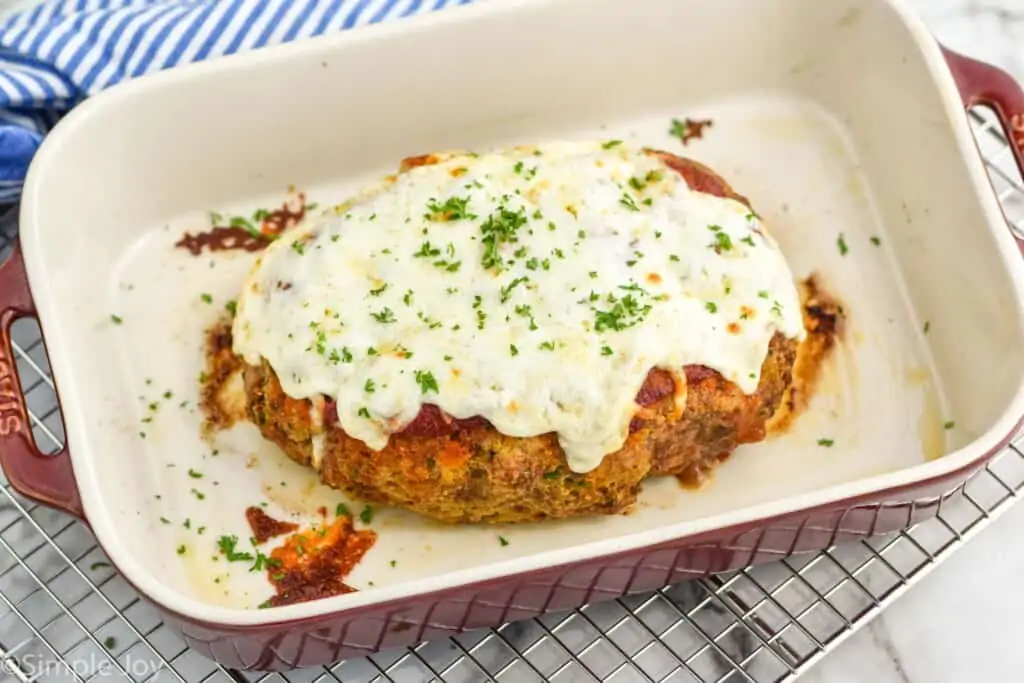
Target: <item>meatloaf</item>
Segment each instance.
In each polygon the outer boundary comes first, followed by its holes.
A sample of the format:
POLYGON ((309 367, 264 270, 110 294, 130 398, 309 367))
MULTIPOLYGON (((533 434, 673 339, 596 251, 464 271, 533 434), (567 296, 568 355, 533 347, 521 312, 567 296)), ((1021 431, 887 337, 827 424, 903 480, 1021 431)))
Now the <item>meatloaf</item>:
POLYGON ((748 201, 710 169, 690 159, 609 141, 499 151, 487 154, 451 153, 407 158, 396 176, 282 235, 254 265, 232 322, 211 334, 211 377, 225 379, 236 367, 244 378, 245 417, 289 457, 318 471, 323 482, 370 503, 404 508, 449 523, 508 523, 621 512, 633 506, 645 478, 669 474, 697 480, 740 445, 764 439, 766 426, 788 390, 804 326, 796 286, 776 245, 748 201), (543 276, 575 258, 582 260, 559 276, 543 276), (385 253, 395 268, 372 265, 385 253), (689 237, 667 237, 672 229, 689 237))

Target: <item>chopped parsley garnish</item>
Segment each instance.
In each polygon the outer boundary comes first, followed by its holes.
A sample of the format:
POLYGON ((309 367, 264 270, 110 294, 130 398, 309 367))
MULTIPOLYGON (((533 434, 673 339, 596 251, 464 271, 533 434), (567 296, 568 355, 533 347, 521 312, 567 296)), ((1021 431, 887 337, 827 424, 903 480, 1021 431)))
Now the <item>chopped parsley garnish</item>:
POLYGON ((927 335, 930 329, 930 321, 925 321, 924 325, 923 326, 923 333, 927 335))
POLYGON ((715 241, 711 246, 717 254, 723 251, 728 251, 732 249, 732 242, 731 237, 717 226, 709 226, 715 233, 715 241))
POLYGON ((280 561, 269 557, 257 550, 255 560, 253 565, 249 571, 251 572, 256 571, 260 571, 280 566, 280 561))
POLYGON ((413 298, 413 290, 408 290, 403 297, 403 302, 406 306, 411 305, 413 298))
POLYGON ((371 296, 379 296, 388 288, 388 283, 384 282, 380 287, 375 289, 371 289, 369 292, 371 296))
POLYGON ((364 391, 367 393, 375 393, 375 382, 371 379, 367 379, 364 385, 364 391))
POLYGON ((512 292, 518 285, 523 284, 529 281, 529 278, 525 277, 517 277, 509 285, 501 288, 501 303, 506 303, 511 296, 512 292))
POLYGON ((823 438, 818 440, 818 445, 825 447, 831 447, 834 443, 834 439, 823 438))
POLYGON ((418 319, 419 319, 428 326, 428 329, 435 329, 441 327, 442 323, 438 321, 432 319, 427 316, 420 310, 417 314, 418 319))
POLYGON ((375 313, 371 312, 370 315, 377 323, 388 324, 396 322, 396 319, 393 312, 390 308, 386 307, 380 311, 375 313))
POLYGON ((291 246, 294 251, 300 255, 304 255, 304 245, 301 241, 295 240, 291 246))
POLYGON ((191 492, 197 499, 198 500, 204 500, 206 495, 194 488, 193 489, 192 487, 191 492))
POLYGON ((551 341, 545 341, 540 344, 538 348, 544 350, 553 351, 555 348, 555 343, 551 341))
POLYGON ((522 317, 529 318, 530 322, 529 329, 532 331, 538 329, 533 317, 531 307, 528 305, 523 304, 515 306, 515 313, 522 317))
POLYGON ((604 345, 601 348, 601 354, 605 356, 608 356, 613 355, 613 351, 610 346, 604 345))
POLYGON ((517 347, 513 344, 510 344, 510 355, 513 356, 517 356, 519 352, 517 347))
POLYGON ((332 350, 329 356, 331 362, 336 364, 340 362, 351 363, 353 359, 353 356, 347 347, 343 347, 340 351, 337 349, 332 350))
POLYGON ((235 216, 230 219, 229 223, 230 227, 236 227, 244 229, 251 235, 259 238, 261 234, 257 228, 247 219, 241 216, 235 216))
POLYGON ((476 310, 477 324, 477 328, 483 330, 487 316, 487 314, 483 310, 476 310))
POLYGON ((619 202, 630 210, 638 212, 640 210, 635 201, 627 192, 623 192, 619 202))
POLYGON ((189 477, 193 478, 198 479, 203 477, 202 473, 199 472, 191 468, 188 471, 188 473, 189 477))
POLYGON ((363 509, 360 513, 359 517, 361 521, 365 524, 370 524, 372 520, 374 515, 374 511, 371 506, 367 505, 363 509))
POLYGON ((368 419, 370 419, 370 414, 367 408, 366 407, 362 407, 358 410, 357 414, 361 417, 368 419))
POLYGON ((708 301, 710 302, 706 302, 705 306, 707 310, 711 313, 716 313, 717 311, 717 305, 713 302, 708 301))
POLYGON ((606 311, 595 310, 595 331, 600 332, 607 330, 620 331, 633 326, 641 322, 651 309, 651 304, 641 305, 632 294, 617 300, 613 295, 608 295, 608 301, 613 304, 612 308, 606 311))
POLYGON ((123 317, 122 319, 119 315, 111 314, 110 318, 113 323, 119 325, 123 323, 123 317))
POLYGON ((501 269, 503 262, 499 253, 500 245, 507 243, 513 243, 517 241, 516 232, 528 222, 523 208, 513 212, 502 205, 482 223, 480 227, 484 249, 481 264, 485 269, 496 268, 501 269))
POLYGON ((457 272, 461 266, 461 261, 438 260, 434 262, 433 265, 447 272, 457 272))
POLYGON ((750 235, 748 235, 739 240, 751 247, 755 247, 756 245, 753 239, 750 235))
POLYGON ((881 242, 881 239, 877 236, 872 236, 871 235, 870 240, 874 246, 880 246, 881 242))
POLYGON ((350 510, 345 503, 338 503, 335 512, 337 517, 346 516, 351 516, 350 510))
POLYGON ((203 302, 208 304, 212 303, 213 299, 212 295, 208 293, 202 293, 200 297, 203 302))
POLYGON ((460 198, 460 197, 449 197, 444 203, 438 203, 436 199, 431 199, 427 205, 428 212, 423 216, 432 221, 450 221, 466 219, 472 220, 476 218, 477 216, 467 211, 467 207, 470 200, 469 196, 460 198))
POLYGON ((669 260, 674 262, 678 262, 680 261, 680 257, 678 255, 674 254, 670 254, 669 256, 669 260))
POLYGON ((844 236, 841 232, 837 239, 837 244, 840 254, 845 256, 848 251, 848 247, 845 241, 844 236))
POLYGON ((235 550, 238 542, 238 537, 233 535, 231 536, 223 535, 218 540, 218 546, 222 554, 226 556, 227 560, 232 562, 237 561, 251 562, 254 559, 252 554, 248 552, 242 552, 235 550))
POLYGON ((421 392, 425 394, 431 391, 438 394, 438 385, 436 380, 432 373, 428 371, 417 370, 415 373, 415 378, 421 389, 421 392))
POLYGON ((225 305, 225 309, 233 316, 237 313, 237 302, 233 300, 229 300, 225 305))
POLYGON ((427 258, 440 256, 441 251, 437 248, 432 246, 429 241, 424 241, 419 250, 412 255, 417 258, 427 258))
POLYGON ((950 430, 954 428, 955 426, 955 422, 953 421, 948 421, 944 423, 944 429, 946 430, 950 430))
POLYGON ((499 542, 502 547, 509 545, 509 541, 503 536, 499 535, 498 538, 499 542))
POLYGON ((622 140, 609 140, 601 145, 602 149, 608 150, 613 148, 622 144, 622 140))
POLYGON ((186 546, 183 544, 177 547, 177 553, 180 557, 181 556, 186 554, 186 546))

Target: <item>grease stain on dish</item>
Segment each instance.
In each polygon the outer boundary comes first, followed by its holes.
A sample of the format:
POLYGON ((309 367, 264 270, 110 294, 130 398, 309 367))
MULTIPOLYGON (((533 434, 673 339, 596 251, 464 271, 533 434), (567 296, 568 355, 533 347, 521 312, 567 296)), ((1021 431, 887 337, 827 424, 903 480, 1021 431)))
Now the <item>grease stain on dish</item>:
POLYGON ((794 420, 807 411, 809 402, 821 393, 833 393, 843 385, 831 380, 836 376, 831 367, 836 349, 842 346, 847 336, 848 317, 843 305, 824 285, 819 274, 814 273, 799 283, 800 296, 803 309, 804 325, 809 333, 798 349, 797 359, 793 369, 793 379, 779 408, 767 425, 773 439, 788 431, 794 420))
POLYGON ((923 398, 923 405, 918 425, 918 432, 921 442, 924 456, 927 461, 938 459, 947 453, 948 447, 947 430, 944 425, 948 423, 943 415, 937 393, 932 384, 932 379, 929 373, 923 381, 918 380, 913 383, 920 385, 923 398))

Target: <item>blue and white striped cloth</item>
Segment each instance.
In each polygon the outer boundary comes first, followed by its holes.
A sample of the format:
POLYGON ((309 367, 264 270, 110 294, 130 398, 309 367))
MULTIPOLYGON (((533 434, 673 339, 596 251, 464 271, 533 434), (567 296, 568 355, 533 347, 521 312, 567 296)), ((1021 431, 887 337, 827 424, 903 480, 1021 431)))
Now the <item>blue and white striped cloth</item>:
POLYGON ((468 0, 49 0, 0 21, 0 201, 14 201, 19 195, 28 165, 47 131, 72 107, 87 97, 120 82, 166 68, 281 43, 472 2, 468 0))

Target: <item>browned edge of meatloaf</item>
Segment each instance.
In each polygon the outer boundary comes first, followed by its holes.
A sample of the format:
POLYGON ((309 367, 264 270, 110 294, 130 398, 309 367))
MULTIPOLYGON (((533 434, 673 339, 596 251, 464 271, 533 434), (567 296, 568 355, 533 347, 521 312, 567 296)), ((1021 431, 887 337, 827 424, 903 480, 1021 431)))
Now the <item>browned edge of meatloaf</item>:
MULTIPOLYGON (((605 456, 598 468, 585 474, 571 472, 554 434, 523 438, 505 436, 484 421, 469 425, 451 425, 441 433, 393 433, 386 447, 377 452, 347 434, 339 427, 333 406, 325 407, 325 436, 320 473, 323 483, 345 490, 366 501, 409 509, 439 520, 453 522, 515 522, 620 511, 634 504, 642 481, 648 477, 702 471, 730 453, 737 445, 763 439, 766 422, 778 407, 789 384, 797 344, 776 335, 763 368, 763 378, 757 391, 749 396, 715 372, 697 365, 687 368, 688 381, 686 407, 680 416, 672 390, 646 405, 622 448, 605 456)), ((312 461, 310 403, 287 397, 269 364, 244 367, 249 418, 267 439, 277 444, 293 459, 307 465, 312 461)), ((672 377, 654 369, 649 376, 664 377, 673 389, 672 377)), ((664 381, 648 379, 647 386, 664 381)))

